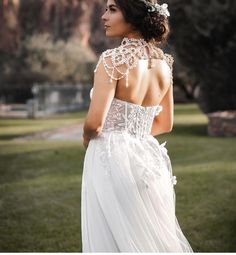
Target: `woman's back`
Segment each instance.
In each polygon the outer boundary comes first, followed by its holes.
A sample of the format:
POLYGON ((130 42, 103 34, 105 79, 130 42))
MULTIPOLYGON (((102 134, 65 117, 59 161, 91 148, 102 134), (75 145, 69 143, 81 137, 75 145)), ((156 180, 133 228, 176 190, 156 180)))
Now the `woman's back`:
POLYGON ((147 43, 144 39, 133 39, 124 38, 119 47, 105 51, 102 55, 95 70, 95 73, 99 65, 103 64, 105 70, 111 81, 113 80, 117 82, 116 85, 115 97, 122 100, 145 106, 158 105, 162 100, 168 89, 172 83, 172 70, 173 58, 168 54, 164 54, 162 50, 151 43, 147 43))
POLYGON ((132 69, 129 73, 129 79, 128 86, 126 86, 126 82, 124 78, 118 82, 115 94, 116 98, 136 104, 144 106, 148 106, 159 105, 167 91, 169 87, 167 83, 163 81, 166 79, 171 80, 170 68, 165 60, 157 59, 151 59, 152 67, 148 69, 149 60, 139 60, 136 68, 132 69))

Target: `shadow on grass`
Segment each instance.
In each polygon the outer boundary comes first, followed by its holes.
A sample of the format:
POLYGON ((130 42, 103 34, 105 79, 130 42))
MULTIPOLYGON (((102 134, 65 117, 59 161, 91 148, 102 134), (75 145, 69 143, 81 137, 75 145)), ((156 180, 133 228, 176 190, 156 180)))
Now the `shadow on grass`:
POLYGON ((0 135, 0 140, 5 141, 14 139, 23 137, 25 136, 37 134, 39 132, 34 132, 36 133, 27 133, 23 134, 25 133, 18 135, 20 134, 12 134, 6 135, 8 134, 4 135, 0 135))
POLYGON ((208 136, 207 129, 207 125, 205 124, 175 124, 172 131, 173 135, 196 136, 206 137, 208 136))

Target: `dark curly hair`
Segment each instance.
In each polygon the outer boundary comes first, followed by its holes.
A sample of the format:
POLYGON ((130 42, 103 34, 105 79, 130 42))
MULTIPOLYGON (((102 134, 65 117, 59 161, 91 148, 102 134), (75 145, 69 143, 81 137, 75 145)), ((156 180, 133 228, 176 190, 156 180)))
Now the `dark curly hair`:
MULTIPOLYGON (((161 15, 157 12, 148 12, 148 7, 145 1, 138 0, 114 0, 120 9, 124 17, 125 21, 133 26, 135 30, 140 32, 144 39, 149 42, 151 40, 158 44, 161 44, 166 41, 167 37, 169 33, 169 24, 168 20, 165 16, 161 15)), ((154 1, 150 0, 146 0, 146 2, 153 3, 154 5, 154 1)))

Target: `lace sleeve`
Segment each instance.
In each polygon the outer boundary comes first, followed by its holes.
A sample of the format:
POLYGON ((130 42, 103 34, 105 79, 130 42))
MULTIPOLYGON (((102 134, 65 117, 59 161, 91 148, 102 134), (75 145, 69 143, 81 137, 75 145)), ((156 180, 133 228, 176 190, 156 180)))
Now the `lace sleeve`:
POLYGON ((173 57, 169 54, 166 54, 165 52, 165 57, 166 61, 172 71, 173 68, 173 65, 174 61, 173 57))
POLYGON ((170 68, 170 73, 171 81, 171 85, 173 85, 173 65, 174 61, 173 57, 169 54, 166 54, 165 52, 165 59, 167 63, 170 68))
POLYGON ((119 47, 114 49, 110 49, 103 52, 100 57, 96 67, 94 71, 96 74, 99 65, 102 64, 103 64, 104 67, 106 72, 110 79, 110 82, 115 81, 117 81, 125 77, 126 77, 126 83, 128 87, 128 78, 129 68, 130 68, 126 63, 127 56, 121 54, 119 47))

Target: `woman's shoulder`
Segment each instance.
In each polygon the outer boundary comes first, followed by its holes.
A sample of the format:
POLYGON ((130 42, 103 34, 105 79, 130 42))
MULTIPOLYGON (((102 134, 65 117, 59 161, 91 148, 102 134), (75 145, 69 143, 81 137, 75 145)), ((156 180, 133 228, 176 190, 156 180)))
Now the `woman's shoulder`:
MULTIPOLYGON (((98 61, 97 65, 94 72, 96 72, 99 66, 101 65, 105 68, 106 72, 111 78, 115 78, 115 76, 117 81, 125 76, 128 69, 133 68, 133 66, 130 66, 130 63, 128 63, 130 58, 130 51, 127 47, 120 45, 120 46, 104 50, 100 55, 98 61)), ((134 64, 135 60, 133 63, 134 64)))
POLYGON ((173 68, 174 59, 172 55, 167 53, 165 53, 164 56, 165 60, 171 69, 173 68))
POLYGON ((96 73, 99 67, 102 66, 106 73, 110 78, 110 81, 115 80, 119 80, 126 76, 127 69, 126 64, 127 55, 124 55, 124 53, 122 50, 121 45, 117 47, 108 49, 102 52, 99 57, 96 67, 94 71, 96 73))
MULTIPOLYGON (((111 80, 119 80, 127 76, 128 72, 132 69, 136 67, 138 63, 138 60, 143 59, 149 59, 150 56, 147 53, 143 48, 139 48, 132 45, 121 45, 117 47, 111 48, 106 50, 101 53, 96 67, 94 71, 96 73, 100 65, 102 65, 111 80)), ((174 60, 172 55, 166 53, 160 48, 153 45, 149 49, 151 52, 151 57, 158 59, 165 60, 171 70, 173 65, 174 60)))
POLYGON ((99 58, 99 60, 107 61, 112 62, 112 64, 116 66, 120 64, 124 64, 123 63, 122 59, 123 61, 127 56, 128 58, 129 52, 127 51, 127 47, 121 45, 116 47, 107 49, 102 52, 99 58), (121 61, 116 61, 119 60, 121 61))
POLYGON ((155 46, 153 49, 154 55, 153 53, 154 58, 160 59, 165 61, 172 70, 173 67, 174 59, 172 55, 168 53, 166 53, 159 47, 155 46))

